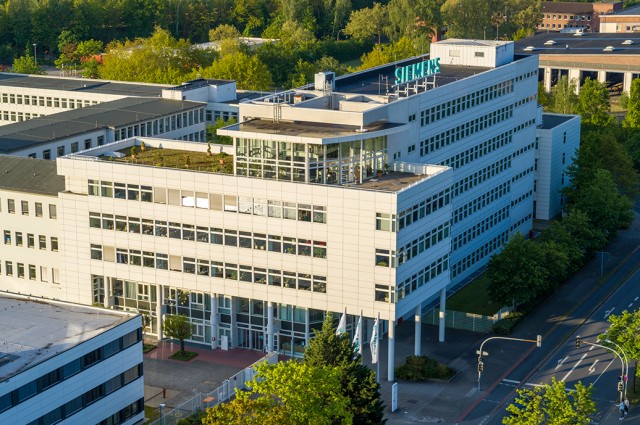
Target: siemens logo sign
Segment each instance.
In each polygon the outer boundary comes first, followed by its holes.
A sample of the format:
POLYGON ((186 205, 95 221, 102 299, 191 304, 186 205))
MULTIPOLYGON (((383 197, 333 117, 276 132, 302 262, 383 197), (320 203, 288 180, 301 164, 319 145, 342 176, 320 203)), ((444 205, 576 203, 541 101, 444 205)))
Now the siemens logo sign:
POLYGON ((406 83, 435 74, 440 73, 440 63, 439 65, 440 58, 435 58, 429 60, 399 68, 395 70, 395 78, 396 76, 395 84, 398 85, 406 83))

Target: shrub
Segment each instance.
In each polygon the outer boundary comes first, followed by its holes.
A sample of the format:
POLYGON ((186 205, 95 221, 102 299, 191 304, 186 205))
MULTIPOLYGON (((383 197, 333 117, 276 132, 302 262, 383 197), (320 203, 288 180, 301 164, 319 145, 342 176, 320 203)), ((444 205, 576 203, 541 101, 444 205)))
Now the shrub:
POLYGON ((515 327, 522 319, 524 315, 518 312, 517 312, 505 318, 500 320, 493 325, 492 329, 496 334, 503 335, 508 335, 512 332, 515 327))
POLYGON ((423 381, 429 379, 447 379, 454 375, 455 371, 445 365, 438 363, 437 361, 426 356, 408 356, 404 364, 397 368, 395 372, 398 378, 411 381, 423 381))

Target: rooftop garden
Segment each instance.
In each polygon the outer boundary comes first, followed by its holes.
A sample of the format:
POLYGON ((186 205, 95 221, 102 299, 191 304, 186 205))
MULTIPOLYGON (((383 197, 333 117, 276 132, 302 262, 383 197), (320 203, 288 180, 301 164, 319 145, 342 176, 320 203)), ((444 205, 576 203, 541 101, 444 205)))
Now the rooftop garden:
POLYGON ((171 168, 184 169, 229 174, 233 174, 233 156, 223 152, 219 153, 211 153, 210 149, 206 152, 198 152, 173 149, 145 147, 143 142, 142 146, 136 146, 118 151, 117 152, 124 155, 104 156, 105 159, 112 161, 171 168))

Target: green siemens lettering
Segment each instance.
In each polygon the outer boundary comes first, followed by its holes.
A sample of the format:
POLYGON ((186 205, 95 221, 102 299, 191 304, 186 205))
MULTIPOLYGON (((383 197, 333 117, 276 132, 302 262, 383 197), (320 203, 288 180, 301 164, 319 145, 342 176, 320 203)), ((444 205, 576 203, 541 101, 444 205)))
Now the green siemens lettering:
POLYGON ((395 78, 396 76, 395 84, 397 85, 406 83, 432 75, 440 72, 440 66, 439 62, 440 58, 435 58, 419 63, 405 66, 395 70, 395 78))

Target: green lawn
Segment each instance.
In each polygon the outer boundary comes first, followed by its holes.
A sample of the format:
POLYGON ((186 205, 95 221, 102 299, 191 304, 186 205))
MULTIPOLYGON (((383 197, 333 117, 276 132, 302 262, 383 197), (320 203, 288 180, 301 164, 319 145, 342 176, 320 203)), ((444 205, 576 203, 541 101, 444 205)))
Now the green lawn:
POLYGON ((132 158, 131 148, 119 150, 127 156, 121 158, 111 157, 105 159, 120 162, 124 162, 163 167, 215 172, 220 173, 233 174, 233 156, 223 153, 217 153, 209 156, 204 152, 199 152, 171 149, 163 149, 146 147, 143 152, 140 146, 136 146, 136 151, 135 158, 132 158))
POLYGON ((502 306, 498 303, 491 302, 488 293, 489 279, 483 274, 470 283, 447 300, 446 304, 447 310, 451 310, 488 316, 494 315, 502 306))

